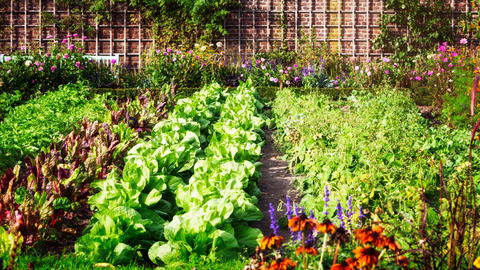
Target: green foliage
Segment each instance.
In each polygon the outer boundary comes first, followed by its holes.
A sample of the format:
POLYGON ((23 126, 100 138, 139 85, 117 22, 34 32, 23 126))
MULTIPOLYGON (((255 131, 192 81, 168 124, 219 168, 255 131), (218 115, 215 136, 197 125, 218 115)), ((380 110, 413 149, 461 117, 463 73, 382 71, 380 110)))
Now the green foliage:
MULTIPOLYGON (((318 213, 323 210, 322 190, 326 184, 332 187, 332 201, 337 199, 346 203, 346 194, 353 195, 354 200, 365 208, 376 209, 380 212, 385 212, 384 218, 394 223, 400 213, 408 217, 415 217, 420 213, 418 189, 423 189, 429 199, 434 201, 438 196, 437 190, 439 174, 438 165, 441 160, 444 164, 444 173, 447 177, 455 172, 455 168, 468 161, 468 145, 470 133, 464 129, 452 130, 445 126, 429 127, 429 123, 419 115, 418 109, 410 98, 397 91, 385 90, 374 95, 369 93, 354 93, 345 101, 334 101, 322 95, 299 96, 289 91, 278 92, 273 108, 273 113, 278 130, 275 138, 277 143, 287 154, 291 161, 290 166, 294 172, 307 176, 298 182, 298 188, 306 195, 302 201, 307 209, 312 208, 318 213)), ((411 230, 411 226, 406 221, 399 226, 406 230, 411 230)), ((329 211, 331 216, 335 215, 334 204, 329 211)), ((478 168, 478 159, 474 158, 474 168, 478 168)))
POLYGON ((27 156, 34 157, 44 147, 49 146, 52 142, 56 142, 62 136, 73 130, 79 121, 86 117, 92 120, 100 120, 105 114, 105 108, 103 102, 105 96, 97 96, 91 100, 87 100, 88 93, 80 82, 76 84, 69 84, 60 88, 57 92, 49 92, 38 98, 29 101, 25 104, 16 107, 6 115, 5 119, 0 125, 0 132, 2 135, 0 138, 0 171, 4 171, 8 168, 20 163, 27 156))
POLYGON ((22 95, 18 89, 11 94, 9 93, 2 93, 0 96, 0 121, 2 121, 6 114, 10 111, 16 106, 21 104, 22 103, 21 99, 22 95))
POLYGON ((406 59, 406 57, 427 52, 422 48, 432 48, 437 42, 452 41, 451 24, 450 17, 443 14, 450 14, 451 10, 450 5, 445 5, 443 1, 439 0, 429 1, 425 3, 420 1, 400 0, 387 0, 384 7, 388 10, 395 10, 397 14, 384 14, 379 23, 380 33, 374 40, 374 48, 395 52, 395 59, 406 59), (396 24, 408 27, 408 36, 406 31, 397 31, 393 28, 387 27, 392 24, 396 24))
POLYGON ((252 250, 261 238, 261 231, 247 227, 252 222, 264 217, 256 205, 261 194, 255 184, 260 177, 261 163, 254 163, 261 155, 261 148, 264 144, 265 135, 261 129, 267 118, 261 114, 263 107, 260 98, 249 82, 232 93, 222 92, 218 84, 209 85, 189 98, 177 101, 177 105, 167 121, 160 122, 153 128, 151 139, 141 142, 131 149, 125 159, 126 163, 121 177, 112 172, 106 179, 93 182, 92 186, 101 191, 88 199, 91 206, 98 210, 84 234, 76 243, 76 252, 95 261, 112 261, 116 264, 123 264, 133 259, 146 260, 145 255, 157 264, 182 265, 192 256, 205 256, 212 260, 218 257, 234 258, 245 248, 252 250), (132 214, 141 217, 141 222, 121 221, 111 222, 113 209, 128 209, 132 214), (95 246, 86 244, 93 241, 95 246))

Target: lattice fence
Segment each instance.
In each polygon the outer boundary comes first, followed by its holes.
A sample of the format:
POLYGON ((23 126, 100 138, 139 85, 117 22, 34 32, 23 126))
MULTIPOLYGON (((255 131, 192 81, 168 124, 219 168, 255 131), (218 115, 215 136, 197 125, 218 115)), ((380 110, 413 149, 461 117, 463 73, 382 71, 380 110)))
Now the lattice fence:
MULTIPOLYGON (((304 36, 302 32, 313 32, 318 42, 327 42, 330 48, 337 50, 339 54, 355 57, 374 57, 386 55, 382 50, 371 50, 372 40, 379 32, 378 21, 382 14, 391 14, 396 11, 385 10, 383 0, 242 0, 242 8, 231 12, 227 17, 224 25, 229 34, 218 41, 223 41, 227 50, 247 54, 272 50, 281 40, 280 36, 286 35, 286 41, 289 49, 298 51, 301 38, 312 38, 304 36), (278 19, 282 12, 286 17, 286 34, 278 19)), ((96 55, 110 55, 119 54, 124 62, 132 64, 142 64, 139 55, 154 45, 149 25, 141 25, 141 14, 124 6, 110 5, 111 19, 98 24, 94 19, 94 13, 81 13, 81 19, 95 31, 84 40, 85 32, 80 30, 78 40, 85 46, 86 52, 96 55)), ((3 23, 0 27, 0 52, 5 53, 31 42, 37 42, 46 49, 51 43, 44 37, 51 35, 61 38, 73 33, 60 30, 58 26, 42 24, 42 16, 49 14, 56 18, 64 18, 70 15, 70 8, 55 5, 53 0, 2 0, 11 4, 0 8, 3 23)), ((453 12, 449 15, 452 19, 451 26, 454 33, 457 29, 454 20, 471 9, 469 0, 445 0, 445 3, 452 7, 453 12)), ((408 33, 408 28, 395 25, 390 25, 400 33, 408 33)))

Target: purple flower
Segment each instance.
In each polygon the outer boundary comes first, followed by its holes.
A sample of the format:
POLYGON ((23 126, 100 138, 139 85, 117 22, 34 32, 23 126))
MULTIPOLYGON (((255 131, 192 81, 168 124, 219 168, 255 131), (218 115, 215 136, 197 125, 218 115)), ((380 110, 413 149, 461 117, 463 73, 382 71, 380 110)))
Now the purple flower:
POLYGON ((76 32, 75 34, 74 32, 73 37, 78 37, 79 36, 76 32))
POLYGON ((386 72, 384 73, 389 74, 389 71, 387 70, 384 71, 386 72))
POLYGON ((67 38, 71 38, 73 36, 71 35, 67 35, 67 38))
POLYGON ((185 58, 185 55, 182 55, 181 57, 182 59, 185 58))
POLYGON ((67 55, 66 53, 64 56, 65 59, 68 59, 69 57, 68 53, 67 55))
POLYGON ((393 66, 395 67, 399 64, 396 63, 394 63, 393 66))
POLYGON ((56 69, 56 67, 54 66, 53 67, 52 65, 51 70, 53 73, 56 69))
POLYGON ((36 83, 35 82, 35 80, 32 80, 32 84, 36 83))
POLYGON ((67 39, 63 39, 62 42, 63 43, 67 43, 69 41, 67 39))
POLYGON ((298 216, 299 216, 299 212, 298 205, 295 203, 294 205, 295 215, 298 216))
POLYGON ((43 67, 39 67, 39 69, 37 70, 42 71, 43 69, 43 67))
POLYGON ((468 42, 466 38, 462 38, 460 41, 460 44, 467 44, 467 42, 468 42))
POLYGON ((116 63, 116 59, 112 59, 111 62, 111 64, 115 64, 116 63))
POLYGON ((360 206, 359 213, 359 225, 362 225, 362 218, 363 218, 367 217, 363 214, 363 208, 364 207, 360 206))
POLYGON ((84 35, 83 40, 86 40, 87 38, 87 36, 85 36, 84 35))
POLYGON ((324 212, 323 212, 327 217, 329 213, 328 210, 328 206, 329 206, 328 202, 330 201, 329 196, 330 196, 330 192, 327 185, 325 185, 324 190, 324 203, 325 201, 324 208, 324 212))
POLYGON ((294 80, 295 82, 299 81, 300 78, 299 77, 295 77, 294 80))
POLYGON ((78 69, 81 65, 81 63, 80 62, 76 62, 75 65, 78 69))
POLYGON ((269 206, 269 210, 271 222, 270 227, 275 235, 278 235, 280 227, 277 223, 275 217, 275 211, 272 203, 270 203, 269 206))
POLYGON ((166 56, 169 54, 166 52, 164 52, 163 55, 166 56))
POLYGON ((342 208, 341 204, 339 200, 336 208, 337 210, 337 218, 338 218, 340 222, 340 226, 345 229, 345 226, 343 214, 343 206, 342 208))
POLYGON ((70 50, 74 50, 75 46, 76 45, 71 44, 71 46, 70 44, 68 49, 70 50))

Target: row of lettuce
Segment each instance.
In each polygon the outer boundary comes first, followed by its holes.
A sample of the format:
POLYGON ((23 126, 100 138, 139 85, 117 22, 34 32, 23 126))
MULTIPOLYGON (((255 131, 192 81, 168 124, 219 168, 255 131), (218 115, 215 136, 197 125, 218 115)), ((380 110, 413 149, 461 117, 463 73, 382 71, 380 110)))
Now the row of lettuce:
POLYGON ((232 93, 223 92, 219 84, 210 84, 189 98, 179 100, 167 121, 160 122, 154 127, 150 138, 138 144, 129 151, 125 159, 126 163, 123 172, 112 171, 105 180, 94 181, 92 185, 100 191, 89 199, 89 204, 97 210, 83 235, 75 244, 76 255, 86 256, 97 262, 129 263, 133 260, 149 260, 160 265, 175 265, 187 260, 191 255, 214 257, 235 257, 246 248, 251 250, 257 246, 262 236, 261 231, 250 227, 253 221, 261 220, 263 216, 257 205, 261 195, 256 183, 260 176, 261 163, 255 161, 260 157, 265 135, 261 129, 266 119, 261 98, 248 81, 232 93))
MULTIPOLYGON (((68 84, 55 93, 49 93, 24 105, 17 107, 0 125, 2 136, 1 157, 7 161, 2 163, 5 167, 9 165, 12 157, 14 166, 8 167, 0 177, 0 227, 7 229, 0 232, 0 239, 14 238, 17 231, 20 235, 18 246, 33 246, 38 240, 51 240, 73 226, 72 222, 81 212, 88 212, 87 198, 92 192, 90 183, 96 179, 105 179, 112 169, 124 167, 124 156, 141 138, 149 134, 154 125, 166 117, 168 111, 174 103, 172 95, 158 94, 148 91, 142 91, 136 100, 104 101, 105 96, 96 96, 89 100, 85 97, 86 91, 81 84, 74 85, 68 84), (33 149, 21 153, 27 147, 19 142, 27 139, 31 140, 30 145, 38 145, 33 149), (12 147, 7 147, 6 139, 12 139, 12 147), (37 136, 32 137, 24 131, 36 132, 37 136), (13 131, 7 128, 16 127, 13 131), (22 117, 15 120, 16 115, 22 117), (46 104, 51 106, 41 107, 46 104)), ((5 241, 0 248, 0 258, 7 264, 13 241, 5 241)))

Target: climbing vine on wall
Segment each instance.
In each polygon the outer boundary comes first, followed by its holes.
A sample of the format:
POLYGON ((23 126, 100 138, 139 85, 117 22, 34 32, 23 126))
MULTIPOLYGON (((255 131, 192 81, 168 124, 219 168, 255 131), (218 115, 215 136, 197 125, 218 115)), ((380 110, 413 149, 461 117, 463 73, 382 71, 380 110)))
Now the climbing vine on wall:
MULTIPOLYGON (((58 4, 73 7, 77 11, 71 13, 71 17, 80 15, 83 10, 93 12, 96 16, 98 22, 111 19, 110 11, 112 7, 110 5, 120 4, 126 6, 131 10, 139 11, 141 15, 142 24, 151 26, 158 47, 164 44, 174 43, 188 45, 192 45, 198 42, 208 42, 212 39, 223 35, 227 33, 223 26, 224 20, 226 16, 232 8, 240 6, 239 1, 235 0, 80 0, 54 0, 58 4)), ((79 27, 79 18, 70 19, 64 21, 64 27, 72 28, 79 27)), ((138 20, 138 16, 131 16, 130 20, 136 23, 138 20)))
POLYGON ((408 56, 419 54, 425 48, 432 48, 439 42, 452 41, 451 18, 448 17, 452 9, 441 0, 422 1, 402 0, 386 0, 385 9, 391 10, 395 10, 397 14, 384 14, 379 23, 381 33, 374 39, 374 49, 382 49, 386 51, 394 52, 398 58, 404 58, 408 56), (406 31, 395 31, 395 28, 388 26, 397 24, 399 26, 408 27, 408 36, 406 31))

